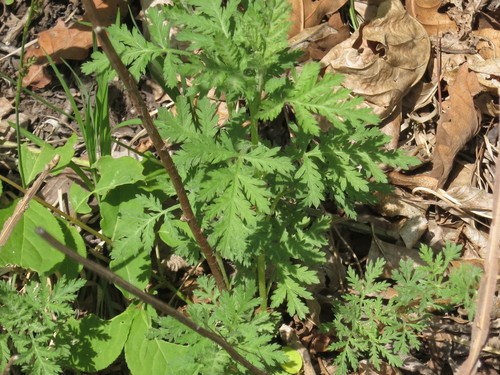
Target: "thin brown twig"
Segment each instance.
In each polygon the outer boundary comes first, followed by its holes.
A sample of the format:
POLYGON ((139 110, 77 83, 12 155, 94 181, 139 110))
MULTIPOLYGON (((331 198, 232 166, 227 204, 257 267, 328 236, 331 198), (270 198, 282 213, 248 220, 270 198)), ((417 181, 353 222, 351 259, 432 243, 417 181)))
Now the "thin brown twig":
POLYGON ((160 159, 169 176, 178 198, 184 217, 187 222, 194 237, 205 257, 217 285, 220 290, 226 290, 227 288, 214 252, 202 230, 194 214, 181 178, 164 142, 155 126, 152 118, 149 113, 148 109, 137 87, 137 83, 133 77, 120 59, 99 19, 97 10, 91 0, 83 0, 84 5, 87 12, 95 33, 98 37, 102 48, 116 72, 122 81, 141 119, 144 128, 147 132, 160 159))
POLYGON ((145 303, 152 306, 161 312, 170 316, 182 324, 215 343, 221 347, 236 361, 249 370, 252 374, 265 375, 266 373, 253 365, 234 349, 223 337, 200 326, 169 305, 151 295, 146 293, 120 277, 105 267, 89 259, 83 257, 76 252, 62 244, 39 226, 36 230, 37 234, 55 248, 74 261, 80 264, 109 282, 119 286, 145 303))
POLYGON ((19 359, 19 354, 18 356, 17 354, 10 357, 3 371, 2 370, 2 375, 7 375, 11 374, 11 369, 15 362, 16 361, 19 359))
POLYGON ((6 244, 12 233, 12 232, 24 213, 28 208, 30 202, 38 191, 52 169, 56 166, 60 159, 60 155, 56 155, 45 167, 44 169, 36 179, 30 188, 26 190, 25 196, 19 201, 13 213, 6 221, 0 234, 0 248, 6 244))
POLYGON ((493 218, 488 241, 487 254, 488 254, 484 264, 485 272, 482 278, 478 294, 477 310, 473 325, 471 337, 471 345, 468 358, 461 366, 458 371, 457 375, 474 375, 477 370, 477 365, 480 353, 487 339, 490 325, 490 316, 495 298, 497 274, 499 270, 498 265, 498 261, 500 245, 500 164, 498 163, 500 157, 497 157, 495 177, 495 184, 493 200, 493 218))

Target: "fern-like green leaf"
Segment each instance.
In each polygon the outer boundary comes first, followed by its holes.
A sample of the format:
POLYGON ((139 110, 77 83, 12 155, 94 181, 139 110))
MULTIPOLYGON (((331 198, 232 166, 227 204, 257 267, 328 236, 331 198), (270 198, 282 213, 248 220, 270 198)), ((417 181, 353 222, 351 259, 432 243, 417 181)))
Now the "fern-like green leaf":
POLYGON ((158 200, 150 196, 138 195, 135 199, 125 202, 120 205, 116 227, 113 237, 113 250, 111 254, 114 260, 125 260, 136 255, 143 250, 150 252, 153 246, 155 237, 155 225, 165 214, 158 200))
POLYGON ((315 162, 315 159, 323 160, 321 152, 317 147, 303 154, 302 164, 295 174, 295 178, 299 180, 300 183, 304 184, 307 188, 301 197, 307 206, 311 206, 318 207, 324 198, 324 192, 325 188, 318 166, 315 162))
POLYGON ((286 301, 287 307, 287 311, 291 316, 296 315, 301 319, 305 318, 308 309, 302 299, 312 299, 312 294, 304 288, 305 286, 315 284, 319 282, 316 272, 303 267, 290 265, 282 265, 277 270, 279 274, 278 279, 277 287, 271 298, 272 303, 271 306, 276 307, 286 301))

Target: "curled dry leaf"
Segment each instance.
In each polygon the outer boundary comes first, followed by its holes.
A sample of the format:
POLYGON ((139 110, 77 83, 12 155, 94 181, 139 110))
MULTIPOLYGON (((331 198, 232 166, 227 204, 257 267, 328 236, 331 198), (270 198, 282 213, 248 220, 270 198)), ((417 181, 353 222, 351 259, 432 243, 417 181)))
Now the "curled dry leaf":
POLYGON ((500 88, 500 57, 484 60, 476 55, 470 58, 469 67, 472 71, 476 73, 477 78, 480 84, 491 93, 498 96, 500 88))
POLYGON ((79 24, 75 24, 69 27, 60 19, 53 28, 41 32, 38 37, 38 46, 32 46, 27 49, 25 57, 25 61, 34 61, 35 63, 30 65, 28 73, 23 79, 23 86, 32 86, 36 88, 43 88, 51 82, 51 77, 45 70, 45 66, 49 63, 45 55, 49 55, 55 62, 59 62, 63 59, 84 60, 88 55, 88 51, 92 44, 92 32, 90 28, 79 24))
MULTIPOLYGON (((83 60, 88 56, 88 52, 93 44, 93 38, 91 29, 83 24, 77 23, 67 25, 60 19, 53 28, 41 32, 38 37, 38 44, 27 48, 24 60, 30 64, 28 72, 23 79, 23 86, 31 86, 39 89, 44 87, 51 82, 51 76, 46 72, 45 68, 48 63, 46 55, 49 55, 56 63, 61 61, 61 59, 76 60, 83 60)), ((102 25, 106 26, 112 24, 115 20, 119 6, 122 15, 127 10, 123 6, 125 3, 118 0, 93 0, 98 10, 102 25)))
POLYGON ((496 30, 492 28, 484 28, 476 31, 473 31, 473 35, 480 39, 476 47, 479 53, 485 60, 493 58, 500 58, 500 30, 496 30))
POLYGON ((400 236, 404 243, 407 249, 411 249, 415 246, 420 239, 427 230, 428 228, 428 222, 426 218, 422 215, 412 217, 406 220, 402 220, 400 224, 400 236))
POLYGON ((424 28, 415 20, 409 16, 398 0, 374 0, 369 3, 365 17, 366 21, 349 39, 334 47, 321 61, 328 71, 338 72, 345 76, 344 86, 352 90, 355 94, 363 96, 378 115, 383 119, 400 110, 402 98, 414 84, 418 82, 425 71, 430 55, 430 43, 424 28))
POLYGON ((484 259, 487 255, 487 251, 488 235, 482 231, 466 223, 463 229, 463 233, 472 244, 475 251, 479 256, 484 259))
POLYGON ((424 262, 420 258, 417 251, 414 249, 409 249, 403 246, 396 245, 388 242, 383 241, 373 236, 370 248, 368 252, 367 259, 369 261, 374 262, 379 258, 383 258, 386 262, 382 276, 385 278, 390 278, 393 270, 398 268, 400 261, 405 260, 403 261, 411 260, 417 265, 424 265, 424 262))
POLYGON ((306 28, 312 27, 320 24, 321 20, 328 14, 331 14, 339 10, 348 0, 289 0, 292 6, 292 15, 291 19, 292 25, 289 31, 289 37, 293 37, 306 28))
POLYGON ((447 190, 447 194, 455 200, 461 209, 478 215, 484 217, 491 218, 491 213, 493 205, 493 195, 484 190, 465 185, 461 185, 447 190))
POLYGON ((484 1, 480 0, 471 0, 467 1, 459 0, 449 0, 447 1, 455 6, 448 9, 447 12, 448 16, 457 24, 459 30, 458 35, 459 39, 463 39, 464 36, 468 36, 472 30, 476 15, 480 9, 480 8, 484 7, 484 1))
POLYGON ((438 187, 442 187, 446 181, 453 165, 453 161, 456 155, 478 130, 479 124, 478 112, 474 108, 473 96, 481 92, 481 87, 478 81, 475 73, 469 71, 467 64, 463 64, 459 69, 454 83, 449 86, 449 99, 442 104, 443 113, 438 123, 436 137, 436 143, 434 151, 433 169, 430 173, 430 177, 434 177, 437 181, 438 187))
POLYGON ((310 59, 317 61, 322 59, 331 48, 349 38, 350 34, 349 29, 347 25, 338 25, 332 26, 332 20, 336 20, 338 13, 337 13, 331 17, 328 23, 322 23, 318 25, 304 29, 293 37, 288 40, 291 50, 302 50, 304 54, 300 57, 300 61, 306 61, 310 59))
POLYGON ((456 32, 458 28, 456 24, 446 13, 440 12, 440 9, 443 5, 442 0, 406 0, 406 6, 409 14, 419 21, 423 25, 429 36, 439 36, 446 32, 456 32))
POLYGON ((4 118, 7 115, 12 112, 13 108, 12 104, 11 104, 10 100, 4 97, 0 97, 0 119, 4 118))

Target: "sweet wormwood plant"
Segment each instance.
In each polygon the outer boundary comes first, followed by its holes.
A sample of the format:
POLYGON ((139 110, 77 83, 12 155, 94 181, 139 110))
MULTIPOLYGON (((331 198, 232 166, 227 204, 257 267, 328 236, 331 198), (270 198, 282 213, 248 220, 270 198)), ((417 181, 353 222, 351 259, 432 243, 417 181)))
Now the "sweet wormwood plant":
POLYGON ((429 247, 422 245, 419 255, 426 265, 416 266, 412 260, 401 261, 398 269, 391 272, 395 285, 396 296, 386 301, 381 296, 391 285, 385 281, 376 281, 381 277, 385 263, 384 259, 379 259, 374 263, 368 263, 363 280, 358 276, 353 269, 349 267, 347 277, 352 293, 346 295, 342 300, 335 303, 335 319, 332 324, 324 327, 333 331, 338 340, 329 349, 340 352, 335 361, 338 374, 346 374, 349 368, 357 369, 361 358, 365 358, 379 371, 383 360, 393 366, 401 366, 405 355, 409 354, 410 350, 420 346, 418 335, 429 325, 432 312, 449 310, 459 305, 463 305, 472 320, 475 310, 474 302, 481 273, 479 268, 466 263, 453 269, 446 275, 452 261, 460 257, 461 246, 449 244, 436 256, 429 247))
MULTIPOLYGON (((146 40, 136 28, 130 31, 123 25, 111 26, 108 31, 114 46, 137 79, 149 68, 161 67, 163 84, 176 102, 176 113, 160 108, 156 124, 162 135, 169 143, 196 215, 221 262, 230 261, 237 271, 231 278, 224 276, 231 291, 217 295, 207 282, 201 286, 209 302, 188 306, 188 313, 207 328, 232 336, 239 350, 246 353, 245 345, 252 347, 249 359, 257 368, 274 368, 282 359, 269 334, 276 315, 264 313, 255 314, 254 293, 257 289, 261 310, 285 304, 288 314, 304 318, 309 311, 304 301, 313 297, 307 288, 319 281, 312 266, 323 263, 329 219, 325 214, 313 218, 309 212, 331 197, 346 214, 354 218, 356 202, 374 203, 374 192, 387 189, 385 174, 379 168, 380 164, 404 168, 413 161, 399 152, 383 150, 387 139, 374 125, 379 121, 369 110, 359 108, 362 98, 351 98, 349 91, 340 87, 341 77, 329 74, 320 77, 320 65, 315 62, 296 67, 297 53, 289 51, 287 40, 289 4, 282 0, 225 1, 223 7, 218 0, 185 0, 147 10, 150 40, 146 40), (281 115, 287 118, 289 140, 278 148, 258 130, 260 126, 276 120, 281 115), (241 313, 246 319, 211 319, 217 306, 241 313), (217 105, 226 102, 229 117, 222 125, 218 124, 217 105), (242 344, 255 339, 256 332, 261 338, 259 349, 242 344), (317 116, 321 116, 332 125, 322 131, 317 116)), ((178 204, 165 207, 163 203, 175 195, 160 167, 148 158, 141 164, 134 161, 103 158, 95 164, 101 178, 92 192, 72 198, 77 210, 92 193, 99 196, 103 232, 113 239, 111 268, 131 282, 145 286, 151 269, 150 253, 158 238, 191 263, 199 261, 200 255, 185 222, 180 219, 178 204), (110 184, 108 173, 119 176, 110 184)), ((92 60, 83 67, 86 73, 113 74, 104 53, 94 52, 92 60)), ((201 343, 202 338, 180 337, 172 332, 179 332, 163 323, 163 335, 179 343, 201 343)), ((221 354, 213 365, 227 373, 242 371, 221 354)))
MULTIPOLYGON (((287 359, 277 343, 272 343, 277 328, 275 323, 278 319, 275 313, 262 312, 254 313, 260 302, 255 296, 256 292, 255 283, 250 281, 236 286, 232 292, 224 291, 220 292, 216 287, 213 278, 202 277, 198 279, 199 287, 194 293, 194 298, 208 302, 187 305, 187 312, 194 321, 203 326, 212 327, 230 343, 236 347, 240 347, 249 361, 253 363, 260 363, 269 369, 276 368, 278 363, 285 363, 287 359)), ((151 336, 169 340, 180 344, 189 345, 191 360, 186 362, 180 362, 181 368, 172 368, 172 373, 202 373, 206 374, 245 373, 245 368, 234 363, 226 352, 220 350, 213 342, 204 339, 200 340, 199 335, 170 317, 159 319, 160 328, 153 330, 151 336)))
POLYGON ((71 303, 75 299, 77 291, 85 284, 85 280, 66 280, 63 276, 56 284, 52 286, 46 282, 38 282, 32 281, 23 287, 23 293, 19 293, 14 286, 7 282, 0 282, 0 314, 2 322, 2 331, 0 335, 0 368, 5 368, 11 353, 17 353, 15 363, 20 366, 25 373, 37 375, 57 374, 62 372, 62 363, 70 357, 70 347, 69 342, 62 344, 54 344, 54 340, 63 330, 67 321, 74 313, 71 303))

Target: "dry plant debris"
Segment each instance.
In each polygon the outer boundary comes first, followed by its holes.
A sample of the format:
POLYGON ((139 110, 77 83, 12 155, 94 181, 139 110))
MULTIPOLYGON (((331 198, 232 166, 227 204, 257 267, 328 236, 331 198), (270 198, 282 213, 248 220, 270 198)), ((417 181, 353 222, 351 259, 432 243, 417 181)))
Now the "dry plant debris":
MULTIPOLYGON (((90 28, 86 24, 88 21, 85 14, 82 19, 68 23, 61 19, 57 21, 56 25, 48 30, 43 31, 38 34, 38 41, 35 45, 31 45, 26 51, 25 57, 25 61, 30 63, 28 72, 23 79, 23 85, 39 89, 46 87, 52 80, 51 75, 46 71, 46 67, 49 63, 46 56, 48 55, 54 62, 59 63, 62 59, 67 60, 84 60, 88 57, 90 48, 93 46, 93 34, 90 28)), ((103 26, 111 25, 116 19, 118 12, 123 15, 127 8, 125 7, 123 2, 119 0, 95 0, 95 3, 100 12, 100 19, 103 26)))

